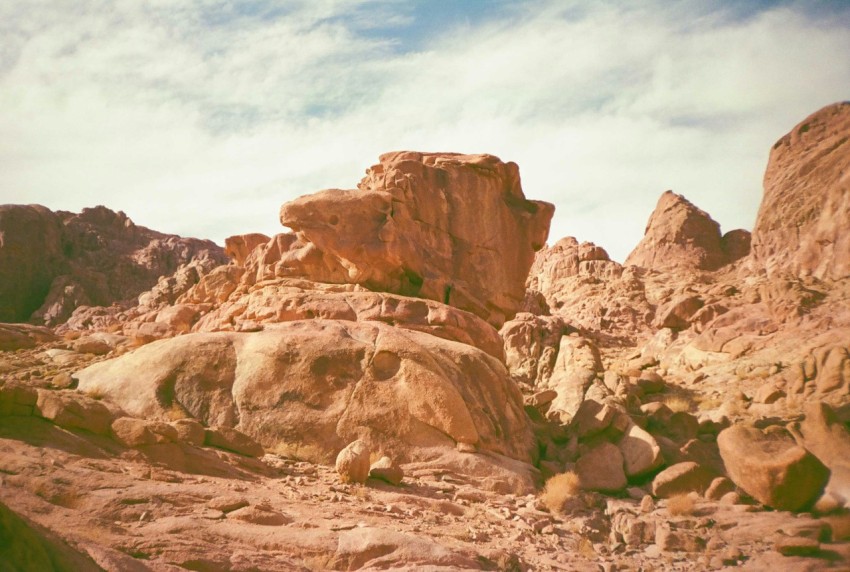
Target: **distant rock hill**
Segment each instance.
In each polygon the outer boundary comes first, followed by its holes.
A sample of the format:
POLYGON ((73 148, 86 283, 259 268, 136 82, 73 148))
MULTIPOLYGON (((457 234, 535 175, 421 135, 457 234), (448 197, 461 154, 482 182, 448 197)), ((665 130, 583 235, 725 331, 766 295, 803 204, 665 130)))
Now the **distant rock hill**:
POLYGON ((53 326, 63 323, 78 306, 106 306, 118 301, 130 301, 156 284, 160 277, 173 274, 181 265, 194 265, 208 269, 227 261, 224 251, 213 242, 164 234, 136 225, 122 212, 116 213, 102 206, 88 208, 77 214, 62 211, 54 212, 40 205, 0 205, 0 322, 31 322, 53 326))

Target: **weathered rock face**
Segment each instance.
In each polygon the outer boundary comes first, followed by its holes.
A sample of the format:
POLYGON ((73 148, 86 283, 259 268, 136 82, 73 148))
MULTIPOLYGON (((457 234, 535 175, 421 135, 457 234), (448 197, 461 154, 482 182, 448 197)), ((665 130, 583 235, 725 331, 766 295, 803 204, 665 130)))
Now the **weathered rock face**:
POLYGON ((735 484, 762 503, 780 510, 799 511, 812 504, 822 492, 831 472, 817 458, 795 442, 789 433, 779 426, 767 431, 761 431, 752 427, 736 425, 721 432, 718 437, 718 446, 730 478, 735 484))
POLYGON ((226 262, 226 257, 222 249, 211 242, 163 234, 135 225, 123 212, 116 213, 104 207, 85 209, 79 214, 52 211, 37 205, 2 205, 0 211, 0 321, 15 322, 31 320, 48 325, 56 325, 65 321, 77 306, 84 305, 105 305, 134 298, 157 283, 159 277, 172 274, 183 264, 204 262, 206 268, 226 262))
POLYGON ((732 256, 725 252, 719 225, 705 212, 695 206, 682 196, 670 191, 663 193, 647 224, 644 238, 630 254, 625 261, 625 265, 634 265, 655 270, 687 269, 708 270, 715 270, 726 264, 734 257, 740 257, 740 251, 746 243, 745 231, 736 231, 727 242, 733 252, 732 256))
POLYGON ((498 327, 517 312, 525 295, 524 283, 536 251, 544 246, 554 208, 548 203, 526 200, 520 184, 518 167, 489 155, 432 154, 409 152, 382 154, 380 163, 370 168, 356 191, 330 190, 303 197, 282 206, 280 221, 297 233, 300 269, 306 277, 330 282, 339 281, 363 285, 370 289, 432 299, 472 312, 498 327))
POLYGON ((850 218, 850 179, 847 174, 850 167, 850 101, 826 107, 808 117, 777 142, 772 149, 764 181, 764 195, 752 236, 753 259, 770 274, 812 275, 819 278, 836 279, 850 277, 850 235, 847 231, 847 222, 850 218))
POLYGON ((574 237, 565 237, 550 247, 542 249, 537 255, 530 271, 527 283, 529 293, 536 293, 544 298, 548 311, 561 317, 575 327, 595 332, 600 339, 631 341, 648 327, 654 309, 646 299, 645 286, 640 278, 641 268, 625 268, 616 262, 610 260, 605 250, 589 242, 579 243, 574 237))
POLYGON ((463 445, 529 462, 532 437, 519 392, 500 361, 475 348, 419 332, 401 330, 385 324, 348 322, 316 319, 280 324, 261 332, 192 334, 152 343, 122 357, 94 365, 75 374, 81 390, 100 394, 133 416, 148 419, 169 420, 177 416, 197 418, 206 424, 234 427, 254 437, 268 449, 311 447, 330 460, 347 444, 358 437, 399 459, 426 459, 430 448, 463 445))

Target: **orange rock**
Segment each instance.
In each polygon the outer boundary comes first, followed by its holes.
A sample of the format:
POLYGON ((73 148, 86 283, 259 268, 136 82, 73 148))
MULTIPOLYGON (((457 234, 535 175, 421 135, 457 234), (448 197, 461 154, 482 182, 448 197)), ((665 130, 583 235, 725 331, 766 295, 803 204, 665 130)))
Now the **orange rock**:
POLYGON ((850 218, 850 183, 846 175, 850 162, 850 103, 843 102, 825 107, 803 120, 773 146, 764 180, 764 194, 752 236, 752 255, 758 266, 765 269, 769 275, 792 274, 834 279, 850 277, 850 235, 847 231, 847 222, 850 218))
POLYGON ((295 231, 303 249, 313 244, 317 252, 302 255, 302 276, 322 280, 335 263, 345 271, 342 281, 362 285, 370 289, 428 298, 472 312, 498 327, 517 312, 524 300, 524 283, 536 251, 544 246, 554 208, 550 203, 526 200, 521 189, 518 166, 489 155, 430 154, 409 152, 383 154, 379 163, 368 170, 357 191, 328 190, 294 200, 281 207, 280 222, 295 231))

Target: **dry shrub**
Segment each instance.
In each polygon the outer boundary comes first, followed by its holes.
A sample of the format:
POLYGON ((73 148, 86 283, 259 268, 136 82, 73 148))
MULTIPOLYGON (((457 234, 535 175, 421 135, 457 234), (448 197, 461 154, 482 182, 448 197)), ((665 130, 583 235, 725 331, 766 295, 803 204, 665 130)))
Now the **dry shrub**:
POLYGON ((96 387, 83 391, 87 396, 95 400, 102 400, 106 395, 105 389, 100 388, 96 387))
POLYGON ((565 503, 577 494, 580 488, 580 483, 578 475, 574 471, 570 471, 553 476, 548 479, 540 496, 541 502, 553 513, 560 513, 565 503))
POLYGON ((688 495, 683 494, 674 496, 668 499, 667 504, 667 508, 670 515, 675 516, 691 516, 694 512, 696 503, 694 499, 688 495))
POLYGON ((680 396, 675 395, 671 395, 664 399, 664 403, 671 411, 676 412, 688 412, 691 408, 691 402, 687 398, 680 396))

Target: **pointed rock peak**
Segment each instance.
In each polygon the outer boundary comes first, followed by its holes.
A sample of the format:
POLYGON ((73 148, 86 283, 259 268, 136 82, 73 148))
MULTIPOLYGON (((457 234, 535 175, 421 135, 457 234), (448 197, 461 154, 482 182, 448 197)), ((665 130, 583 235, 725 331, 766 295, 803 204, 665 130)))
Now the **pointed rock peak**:
POLYGON ((842 102, 825 107, 803 120, 773 146, 764 179, 764 193, 752 237, 754 262, 770 274, 812 275, 818 278, 840 279, 850 276, 850 233, 846 224, 850 217, 850 127, 850 102, 842 102))
POLYGON ((682 196, 668 190, 662 194, 655 209, 649 219, 643 239, 626 259, 625 265, 634 265, 656 270, 678 268, 708 270, 715 270, 728 262, 721 241, 720 226, 706 212, 698 208, 682 196))

